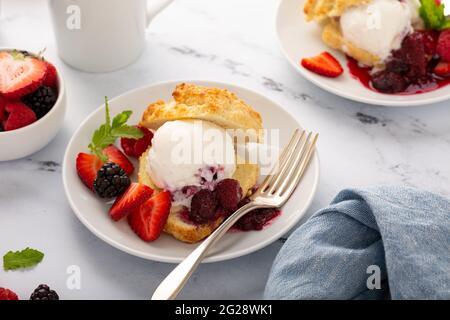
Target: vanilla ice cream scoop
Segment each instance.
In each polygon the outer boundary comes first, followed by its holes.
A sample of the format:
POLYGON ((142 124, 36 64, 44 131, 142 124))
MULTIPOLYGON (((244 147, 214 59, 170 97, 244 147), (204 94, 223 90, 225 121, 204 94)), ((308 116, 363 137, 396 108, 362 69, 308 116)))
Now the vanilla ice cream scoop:
POLYGON ((346 10, 340 18, 340 24, 343 37, 354 45, 371 53, 384 61, 389 57, 392 51, 400 48, 404 37, 413 31, 412 22, 414 7, 407 2, 401 2, 397 0, 374 0, 370 3, 365 5, 356 6, 346 10))
POLYGON ((179 120, 166 122, 154 134, 151 148, 148 154, 147 170, 152 180, 157 187, 176 193, 186 187, 195 188, 208 188, 223 179, 232 177, 236 169, 236 156, 232 137, 223 128, 206 121, 194 120, 179 120))

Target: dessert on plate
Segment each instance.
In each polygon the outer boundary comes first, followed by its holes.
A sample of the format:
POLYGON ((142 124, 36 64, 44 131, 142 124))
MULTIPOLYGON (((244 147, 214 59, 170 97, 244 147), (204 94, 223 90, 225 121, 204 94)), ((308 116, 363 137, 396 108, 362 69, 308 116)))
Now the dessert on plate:
MULTIPOLYGON (((303 8, 306 20, 318 22, 322 27, 322 41, 331 48, 338 50, 348 56, 350 73, 370 89, 385 93, 420 93, 436 89, 450 82, 450 21, 444 14, 444 5, 438 0, 383 0, 306 0, 303 8)), ((306 63, 302 61, 303 66, 315 72, 326 67, 314 58, 305 58, 306 63), (311 64, 315 63, 314 69, 307 66, 311 64)))
MULTIPOLYGON (((238 147, 250 142, 261 143, 263 137, 261 116, 251 107, 228 90, 182 83, 178 85, 173 92, 173 101, 167 102, 160 100, 150 104, 143 113, 140 123, 134 126, 126 124, 132 111, 124 111, 111 118, 107 98, 105 102, 105 122, 93 134, 89 148, 90 152, 79 152, 76 162, 76 170, 82 182, 98 197, 107 199, 116 198, 109 210, 109 215, 115 222, 126 218, 132 230, 144 241, 154 241, 164 232, 183 242, 194 243, 206 238, 232 213, 247 202, 258 181, 260 170, 259 165, 242 158, 236 151, 238 147), (138 159, 138 181, 132 181, 135 165, 129 158, 138 159), (120 149, 115 143, 120 138, 120 149)), ((275 209, 258 209, 247 214, 236 223, 235 230, 260 230, 280 213, 275 209)))
MULTIPOLYGON (((139 181, 156 189, 170 190, 173 198, 171 209, 164 231, 185 242, 196 242, 206 237, 231 213, 236 210, 240 202, 256 183, 259 176, 259 165, 246 163, 237 160, 233 138, 225 129, 250 129, 257 134, 263 129, 260 115, 244 102, 227 90, 197 86, 192 84, 179 84, 173 93, 174 101, 168 103, 161 101, 150 104, 142 117, 140 125, 155 130, 152 145, 140 158, 139 181), (218 138, 210 143, 224 143, 222 150, 234 150, 231 154, 218 152, 210 158, 179 164, 173 163, 171 154, 176 144, 171 141, 172 134, 177 131, 180 135, 188 137, 187 141, 194 141, 196 137, 206 136, 208 131, 215 132, 218 138)), ((203 146, 208 148, 208 142, 203 140, 203 146)))

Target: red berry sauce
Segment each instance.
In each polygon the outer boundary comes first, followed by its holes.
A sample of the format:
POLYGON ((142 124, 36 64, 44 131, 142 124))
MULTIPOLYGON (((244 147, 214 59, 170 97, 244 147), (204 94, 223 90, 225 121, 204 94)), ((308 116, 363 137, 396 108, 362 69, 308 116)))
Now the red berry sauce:
POLYGON ((434 72, 435 67, 439 63, 440 58, 436 53, 436 48, 438 43, 439 33, 435 31, 426 30, 424 31, 416 31, 406 36, 403 41, 401 48, 392 52, 392 56, 386 61, 385 69, 376 72, 372 72, 372 68, 360 66, 355 59, 347 57, 348 61, 347 65, 352 77, 358 80, 367 88, 377 92, 401 95, 408 95, 426 93, 444 87, 450 83, 450 79, 437 76, 434 72))
MULTIPOLYGON (((371 90, 380 93, 384 93, 379 91, 372 86, 372 77, 370 73, 371 69, 372 68, 368 67, 360 66, 356 60, 350 57, 347 57, 347 65, 350 73, 353 78, 357 80, 365 87, 371 90)), ((443 78, 433 77, 433 80, 424 85, 409 85, 405 92, 395 93, 395 95, 407 95, 420 94, 430 92, 446 86, 450 84, 450 78, 445 79, 443 78)))

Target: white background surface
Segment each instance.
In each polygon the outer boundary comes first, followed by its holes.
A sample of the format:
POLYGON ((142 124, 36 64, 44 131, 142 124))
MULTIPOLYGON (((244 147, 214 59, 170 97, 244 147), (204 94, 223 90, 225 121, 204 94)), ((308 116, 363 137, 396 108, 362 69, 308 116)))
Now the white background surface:
MULTIPOLYGON (((112 97, 139 86, 160 81, 188 78, 228 81, 254 89, 276 101, 297 117, 304 127, 320 132, 321 180, 310 214, 329 203, 334 195, 342 188, 378 184, 399 184, 423 188, 450 196, 450 107, 448 102, 422 107, 391 109, 354 103, 322 91, 302 78, 283 58, 275 39, 274 18, 277 0, 232 0, 222 1, 200 0, 178 0, 154 20, 148 32, 145 52, 137 62, 125 69, 110 74, 91 74, 79 72, 64 65, 57 57, 45 0, 2 0, 1 4, 0 27, 0 46, 37 51, 47 46, 46 57, 57 65, 65 77, 68 99, 68 111, 63 128, 53 142, 43 150, 23 160, 0 163, 0 255, 29 246, 42 250, 46 255, 43 262, 31 271, 7 272, 0 270, 0 286, 12 288, 25 300, 39 283, 47 283, 58 292, 63 299, 147 299, 173 265, 148 261, 125 254, 96 238, 77 219, 70 209, 63 192, 60 166, 66 144, 81 121, 102 103, 104 94, 112 97), (81 267, 82 290, 66 289, 66 270, 71 264, 81 267)), ((260 298, 273 260, 283 242, 279 241, 249 256, 224 262, 202 265, 179 297, 188 299, 201 298, 220 299, 260 298)))

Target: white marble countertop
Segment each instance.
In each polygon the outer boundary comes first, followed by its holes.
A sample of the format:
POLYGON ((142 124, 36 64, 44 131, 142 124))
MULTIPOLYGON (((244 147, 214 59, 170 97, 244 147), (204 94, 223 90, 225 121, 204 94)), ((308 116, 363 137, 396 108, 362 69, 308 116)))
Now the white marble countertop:
MULTIPOLYGON (((274 29, 274 20, 277 0, 233 0, 221 1, 199 0, 177 0, 153 22, 148 32, 145 52, 136 63, 120 71, 104 74, 83 73, 66 66, 57 56, 45 0, 0 0, 0 47, 13 47, 37 51, 46 47, 46 57, 55 63, 65 77, 68 97, 68 111, 63 128, 52 143, 41 151, 22 160, 0 163, 0 255, 29 246, 42 250, 46 255, 44 261, 32 270, 20 272, 0 272, 0 287, 12 288, 25 300, 39 283, 47 283, 66 299, 147 299, 173 265, 148 261, 125 254, 95 237, 77 220, 65 198, 61 177, 61 163, 65 148, 73 132, 84 118, 101 104, 104 94, 113 97, 141 85, 173 79, 208 79, 235 83, 257 90, 278 102, 296 117, 307 128, 320 132, 321 179, 317 194, 308 214, 328 204, 341 188, 379 184, 399 184, 427 189, 450 196, 450 110, 448 102, 422 107, 397 109, 365 105, 346 100, 325 92, 303 79, 285 60, 277 44, 274 29), (72 264, 81 268, 81 290, 70 290, 66 287, 67 269, 72 264)), ((255 253, 233 260, 201 266, 181 294, 180 298, 239 299, 260 299, 273 260, 282 244, 281 240, 255 253)))

